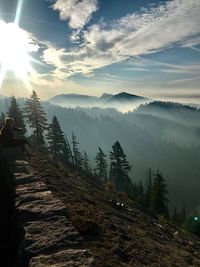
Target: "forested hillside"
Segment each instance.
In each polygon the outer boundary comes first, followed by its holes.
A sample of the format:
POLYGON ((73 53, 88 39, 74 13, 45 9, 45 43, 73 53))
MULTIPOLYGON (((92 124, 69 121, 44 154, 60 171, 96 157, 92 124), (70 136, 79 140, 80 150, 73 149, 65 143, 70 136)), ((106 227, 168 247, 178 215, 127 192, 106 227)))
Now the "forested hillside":
MULTIPOLYGON (((154 102, 141 106, 135 111, 123 114, 114 109, 86 108, 64 108, 52 105, 44 101, 43 106, 49 122, 55 114, 62 128, 70 143, 73 131, 80 145, 80 152, 86 151, 93 169, 95 156, 99 146, 109 157, 109 152, 114 142, 119 140, 127 154, 127 158, 133 167, 130 175, 133 182, 137 182, 141 180, 146 184, 147 175, 147 171, 150 167, 154 172, 160 169, 168 183, 169 195, 170 200, 169 205, 172 209, 176 206, 181 207, 184 202, 188 211, 195 209, 199 204, 198 196, 200 189, 200 170, 199 166, 200 158, 200 129, 198 125, 200 118, 200 110, 179 104, 159 102, 154 102)), ((1 107, 2 111, 6 111, 6 104, 5 100, 1 100, 1 107)), ((23 107, 23 100, 21 102, 23 107)))

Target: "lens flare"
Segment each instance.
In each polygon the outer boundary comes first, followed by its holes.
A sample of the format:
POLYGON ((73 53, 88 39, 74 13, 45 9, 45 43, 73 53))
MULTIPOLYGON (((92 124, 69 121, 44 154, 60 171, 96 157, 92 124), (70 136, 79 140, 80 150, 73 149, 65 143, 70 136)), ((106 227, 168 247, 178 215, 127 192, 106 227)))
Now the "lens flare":
POLYGON ((22 29, 14 23, 6 23, 1 20, 0 23, 0 34, 1 38, 0 47, 0 63, 1 67, 0 78, 0 86, 1 86, 7 71, 11 71, 19 78, 23 81, 27 88, 30 88, 29 75, 32 70, 31 63, 30 65, 31 58, 29 54, 34 51, 34 46, 30 42, 30 38, 27 32, 22 29))
POLYGON ((41 63, 31 57, 30 54, 37 51, 38 47, 33 42, 30 34, 21 28, 20 28, 19 24, 24 0, 18 0, 17 10, 16 11, 14 23, 7 23, 0 19, 0 39, 1 37, 0 46, 0 89, 8 71, 11 71, 17 78, 21 79, 27 88, 31 90, 31 85, 29 81, 29 77, 34 71, 30 63, 32 61, 41 64, 41 63))

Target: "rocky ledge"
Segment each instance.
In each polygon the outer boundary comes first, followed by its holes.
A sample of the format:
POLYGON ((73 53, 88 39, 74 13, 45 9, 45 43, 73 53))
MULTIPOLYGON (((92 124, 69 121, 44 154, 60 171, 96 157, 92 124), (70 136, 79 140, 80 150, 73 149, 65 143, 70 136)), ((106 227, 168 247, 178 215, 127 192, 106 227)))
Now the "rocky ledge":
MULTIPOLYGON (((91 267, 95 266, 94 260, 93 256, 89 250, 83 247, 83 241, 78 232, 68 219, 66 208, 63 203, 48 190, 42 178, 36 173, 34 171, 26 160, 21 158, 22 159, 13 161, 11 165, 16 185, 16 198, 15 202, 19 224, 23 230, 23 235, 18 254, 19 261, 17 266, 24 267, 38 267, 55 266, 59 267, 72 266, 91 267)), ((12 155, 17 155, 17 151, 14 154, 12 150, 12 155)))

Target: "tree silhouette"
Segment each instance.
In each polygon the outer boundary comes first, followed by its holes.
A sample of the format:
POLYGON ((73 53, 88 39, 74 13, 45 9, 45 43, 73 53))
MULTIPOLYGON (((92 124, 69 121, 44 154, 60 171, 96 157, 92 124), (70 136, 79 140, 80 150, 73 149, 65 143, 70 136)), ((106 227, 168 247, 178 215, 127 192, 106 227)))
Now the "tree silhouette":
POLYGON ((58 156, 59 155, 63 155, 64 150, 66 152, 67 152, 67 148, 65 146, 66 144, 63 132, 62 131, 58 120, 56 116, 53 116, 52 122, 49 125, 47 133, 47 139, 49 144, 49 148, 51 152, 58 156))
POLYGON ((71 147, 68 139, 66 135, 65 140, 65 150, 64 155, 66 152, 66 156, 67 156, 69 161, 74 165, 75 165, 74 160, 74 159, 71 147))
POLYGON ((24 136, 26 132, 26 128, 23 115, 21 110, 17 102, 15 97, 13 95, 10 100, 10 105, 8 109, 8 117, 9 117, 13 118, 15 122, 15 126, 22 129, 19 133, 18 131, 18 136, 24 136))
POLYGON ((149 168, 147 174, 147 182, 145 196, 145 205, 150 208, 152 199, 152 172, 151 168, 149 168))
POLYGON ((153 210, 155 214, 162 215, 164 215, 167 219, 169 215, 168 210, 168 202, 167 193, 168 195, 167 186, 165 180, 162 175, 158 170, 156 174, 154 174, 154 179, 152 191, 152 201, 151 206, 152 204, 152 210, 153 210))
POLYGON ((97 176, 101 178, 104 182, 107 182, 108 179, 107 174, 107 169, 108 165, 106 160, 107 156, 106 155, 99 146, 98 148, 98 151, 95 158, 96 165, 95 172, 97 176))
POLYGON ((78 147, 79 143, 77 140, 77 138, 73 132, 72 133, 72 145, 73 153, 74 165, 79 168, 82 168, 83 166, 83 157, 78 147))
POLYGON ((112 151, 110 153, 111 166, 110 169, 110 179, 113 183, 118 191, 127 191, 127 189, 129 189, 130 184, 132 184, 128 174, 130 173, 131 167, 126 159, 126 156, 118 140, 112 147, 112 151))
POLYGON ((47 121, 45 113, 41 105, 40 100, 35 91, 34 90, 30 98, 25 102, 25 106, 24 110, 26 119, 30 126, 31 127, 33 128, 33 135, 35 139, 38 144, 44 144, 44 132, 46 129, 47 125, 47 121))

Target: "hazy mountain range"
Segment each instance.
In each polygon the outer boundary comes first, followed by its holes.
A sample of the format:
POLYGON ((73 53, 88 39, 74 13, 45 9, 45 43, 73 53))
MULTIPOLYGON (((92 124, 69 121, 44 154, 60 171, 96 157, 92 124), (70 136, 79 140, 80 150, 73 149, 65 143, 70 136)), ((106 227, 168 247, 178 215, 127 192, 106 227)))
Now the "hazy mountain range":
POLYGON ((132 94, 130 94, 126 92, 122 92, 115 95, 105 93, 99 97, 87 95, 75 94, 64 94, 55 96, 49 99, 50 103, 67 107, 73 107, 77 106, 82 107, 96 107, 94 106, 106 108, 107 107, 113 107, 117 108, 122 111, 129 109, 131 110, 143 103, 150 101, 150 99, 140 96, 132 94))

